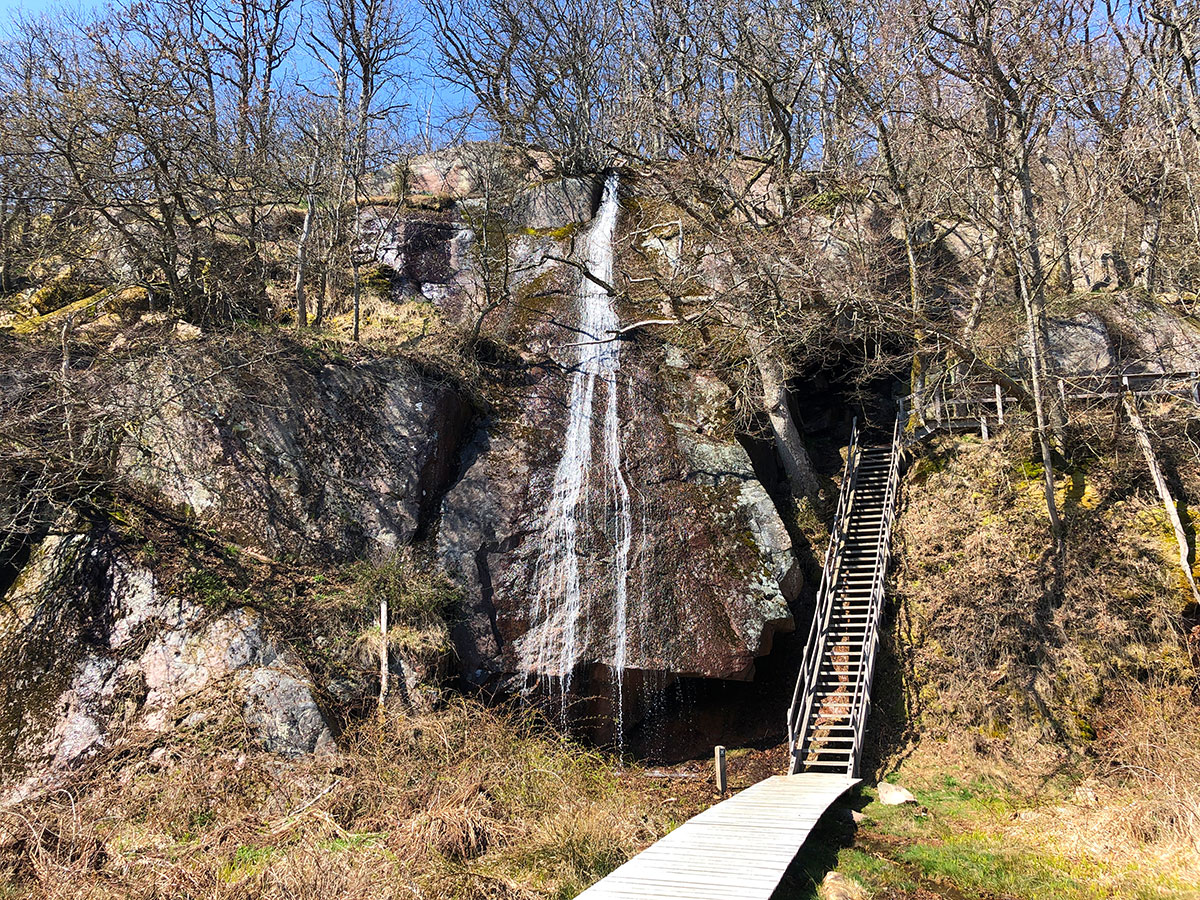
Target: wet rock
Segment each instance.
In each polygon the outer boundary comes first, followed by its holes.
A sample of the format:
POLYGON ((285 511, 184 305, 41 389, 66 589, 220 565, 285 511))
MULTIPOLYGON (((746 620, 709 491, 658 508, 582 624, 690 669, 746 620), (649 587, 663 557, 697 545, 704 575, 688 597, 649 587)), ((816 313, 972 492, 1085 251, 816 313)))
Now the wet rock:
POLYGON ((877 788, 879 801, 885 805, 899 805, 917 802, 915 796, 909 791, 903 787, 886 782, 879 782, 877 788))
MULTIPOLYGON (((672 352, 626 344, 622 349, 620 388, 622 470, 630 492, 633 533, 628 565, 625 664, 628 669, 734 679, 752 678, 755 658, 770 651, 773 633, 793 628, 789 604, 801 582, 787 531, 729 427, 731 395, 719 381, 706 373, 671 366, 672 352)), ((562 451, 568 378, 559 370, 546 366, 510 394, 506 405, 469 446, 462 462, 463 475, 445 497, 438 533, 438 553, 447 571, 464 587, 468 601, 453 637, 466 674, 480 681, 499 675, 526 675, 523 658, 543 552, 547 505, 562 451)), ((597 460, 579 525, 580 582, 587 625, 580 636, 579 665, 609 667, 615 663, 612 488, 597 460)), ((604 419, 599 403, 592 416, 604 419)))
POLYGON ((143 360, 130 367, 116 407, 125 420, 141 423, 121 445, 119 465, 125 477, 230 539, 268 554, 308 560, 389 553, 432 524, 441 492, 454 473, 460 438, 470 416, 470 407, 451 386, 421 373, 406 361, 384 359, 358 365, 302 360, 256 360, 237 354, 217 354, 201 349, 181 359, 143 360))
POLYGON ((432 215, 388 207, 367 207, 360 212, 364 251, 371 253, 378 262, 394 273, 400 284, 414 294, 431 285, 468 292, 475 288, 471 266, 471 254, 476 232, 468 225, 451 215, 432 215))

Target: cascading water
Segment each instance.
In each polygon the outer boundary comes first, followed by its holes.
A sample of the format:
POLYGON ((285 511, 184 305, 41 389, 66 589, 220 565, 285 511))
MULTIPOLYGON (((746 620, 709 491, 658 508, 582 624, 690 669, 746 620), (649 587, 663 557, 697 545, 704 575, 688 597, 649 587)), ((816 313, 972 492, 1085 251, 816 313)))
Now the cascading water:
POLYGON ((618 391, 620 342, 614 338, 620 322, 606 285, 613 280, 613 235, 619 208, 619 178, 614 174, 606 179, 600 207, 584 241, 584 263, 594 279, 584 274, 578 294, 580 339, 569 392, 567 425, 562 455, 556 469, 551 496, 544 517, 541 549, 530 608, 530 627, 522 647, 523 669, 559 688, 564 725, 573 674, 591 629, 600 625, 589 620, 594 611, 610 607, 602 593, 611 586, 611 618, 612 666, 615 673, 618 741, 623 735, 623 693, 628 621, 628 572, 632 533, 630 492, 622 472, 618 391), (609 571, 582 574, 581 540, 587 540, 586 528, 592 526, 610 545, 601 556, 609 571), (600 440, 600 458, 593 463, 594 426, 599 393, 604 409, 600 440), (593 503, 591 480, 593 473, 603 477, 602 503, 593 503))

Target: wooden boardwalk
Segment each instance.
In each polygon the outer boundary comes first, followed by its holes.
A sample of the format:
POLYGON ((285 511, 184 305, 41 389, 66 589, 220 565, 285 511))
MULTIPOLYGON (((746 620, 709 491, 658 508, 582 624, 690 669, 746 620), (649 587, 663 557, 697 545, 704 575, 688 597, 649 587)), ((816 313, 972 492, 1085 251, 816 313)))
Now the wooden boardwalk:
POLYGON ((838 797, 858 781, 842 774, 806 773, 771 777, 700 813, 579 895, 579 900, 768 900, 819 818, 838 797))

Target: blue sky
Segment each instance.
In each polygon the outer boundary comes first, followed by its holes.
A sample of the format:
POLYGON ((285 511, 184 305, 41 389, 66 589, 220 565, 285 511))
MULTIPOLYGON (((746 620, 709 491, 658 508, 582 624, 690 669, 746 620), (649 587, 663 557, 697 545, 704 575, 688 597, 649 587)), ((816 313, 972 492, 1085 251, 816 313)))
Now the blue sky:
POLYGON ((45 12, 66 7, 86 10, 100 7, 102 3, 98 0, 72 0, 66 3, 55 0, 0 0, 0 25, 6 29, 14 17, 20 12, 35 15, 45 12))
MULTIPOLYGON (((409 58, 407 67, 413 78, 409 88, 410 120, 421 119, 421 125, 412 124, 414 128, 423 128, 427 116, 431 116, 433 128, 438 129, 438 120, 454 114, 467 105, 466 95, 462 90, 435 77, 433 73, 436 68, 429 56, 432 51, 432 41, 418 38, 414 43, 414 54, 409 58)), ((34 16, 66 9, 87 12, 103 8, 110 0, 0 0, 0 39, 8 32, 14 20, 22 15, 34 16)), ((297 58, 297 74, 303 73, 309 64, 297 58)), ((298 53, 303 53, 302 47, 296 47, 298 53)))

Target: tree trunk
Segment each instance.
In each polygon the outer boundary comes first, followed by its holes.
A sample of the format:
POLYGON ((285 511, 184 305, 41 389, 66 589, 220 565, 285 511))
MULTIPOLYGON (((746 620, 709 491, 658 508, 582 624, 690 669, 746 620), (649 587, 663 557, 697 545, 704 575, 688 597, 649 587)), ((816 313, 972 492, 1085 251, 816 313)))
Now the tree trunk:
MULTIPOLYGON (((311 233, 314 214, 314 194, 310 191, 307 198, 307 205, 301 233, 298 239, 296 263, 295 296, 297 323, 298 328, 306 327, 308 323, 308 315, 307 302, 305 294, 305 275, 307 256, 307 247, 311 233)), ((314 160, 311 176, 315 180, 315 171, 316 165, 314 160)))
POLYGON ((12 253, 10 238, 11 224, 8 212, 9 201, 6 194, 0 189, 0 294, 6 294, 10 292, 11 281, 12 253))
POLYGON ((1137 410, 1136 401, 1132 392, 1126 391, 1123 395, 1123 402, 1138 443, 1144 456, 1168 518, 1172 525, 1179 551, 1180 564, 1186 580, 1197 603, 1200 603, 1200 592, 1192 572, 1190 560, 1191 552, 1188 542, 1187 535, 1178 512, 1178 508, 1160 468, 1146 429, 1137 410))
POLYGON ((784 366, 755 330, 746 334, 755 364, 760 376, 764 406, 771 424, 775 445, 795 497, 814 498, 820 487, 815 470, 789 407, 784 366))
POLYGON ((1142 288, 1151 293, 1155 290, 1158 248, 1162 218, 1162 184, 1155 186, 1146 198, 1142 208, 1144 216, 1139 244, 1139 251, 1136 266, 1135 286, 1142 288))
MULTIPOLYGON (((1015 162, 1018 193, 1018 220, 1017 241, 1021 246, 1014 247, 1017 258, 1018 279, 1029 327, 1031 367, 1035 374, 1035 384, 1048 382, 1054 375, 1053 359, 1049 351, 1048 324, 1045 301, 1045 271, 1040 248, 1040 232, 1036 218, 1035 194, 1027 156, 1019 152, 1015 162)), ((1053 393, 1048 396, 1038 387, 1034 390, 1035 404, 1046 407, 1046 417, 1058 447, 1062 447, 1065 428, 1065 411, 1053 393)))
POLYGON ((1039 358, 1043 348, 1038 339, 1035 308, 1032 302, 1033 292, 1028 283, 1028 276, 1024 269, 1022 260, 1018 256, 1018 280, 1025 308, 1030 356, 1031 385, 1035 411, 1036 431, 1044 473, 1044 492, 1050 523, 1050 529, 1056 552, 1061 556, 1064 547, 1062 527, 1056 504, 1053 453, 1045 406, 1043 366, 1039 358))
POLYGON ((381 721, 384 715, 385 707, 389 686, 389 654, 388 619, 388 602, 385 598, 380 600, 380 647, 379 651, 380 665, 380 688, 378 704, 378 713, 381 721))

